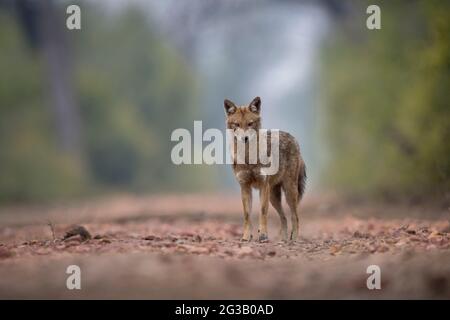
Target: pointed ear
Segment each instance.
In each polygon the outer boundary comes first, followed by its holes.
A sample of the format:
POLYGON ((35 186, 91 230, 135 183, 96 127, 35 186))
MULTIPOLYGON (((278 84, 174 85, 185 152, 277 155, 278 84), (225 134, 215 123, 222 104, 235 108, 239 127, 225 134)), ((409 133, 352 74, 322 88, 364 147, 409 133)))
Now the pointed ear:
POLYGON ((255 97, 252 101, 249 106, 250 111, 252 111, 254 113, 258 114, 260 113, 261 105, 261 101, 260 97, 255 97))
POLYGON ((224 105, 225 111, 227 115, 230 115, 236 112, 237 108, 235 104, 231 101, 227 99, 224 100, 224 105))

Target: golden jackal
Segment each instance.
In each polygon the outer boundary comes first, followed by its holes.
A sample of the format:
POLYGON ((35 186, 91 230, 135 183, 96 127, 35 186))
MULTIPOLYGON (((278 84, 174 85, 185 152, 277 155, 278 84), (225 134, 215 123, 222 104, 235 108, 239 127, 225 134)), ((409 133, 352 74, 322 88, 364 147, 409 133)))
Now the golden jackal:
MULTIPOLYGON (((249 144, 256 143, 256 148, 260 148, 259 141, 261 137, 261 99, 257 96, 249 105, 237 106, 229 100, 224 101, 227 128, 230 129, 237 144, 233 143, 231 152, 234 160, 232 165, 235 176, 240 185, 244 214, 243 241, 248 241, 252 239, 252 225, 250 219, 252 200, 252 187, 258 189, 260 194, 261 210, 259 220, 259 241, 268 241, 267 224, 268 200, 279 214, 281 222, 281 228, 280 233, 282 240, 288 240, 287 220, 281 204, 281 192, 283 191, 291 213, 292 229, 289 240, 297 240, 299 225, 298 210, 299 204, 304 192, 306 177, 306 167, 300 153, 299 145, 293 136, 286 132, 279 131, 278 156, 278 171, 274 174, 268 175, 263 171, 267 166, 261 162, 259 156, 257 160, 253 162, 249 161, 249 144), (245 145, 245 161, 236 163, 239 140, 245 145)), ((268 141, 267 148, 268 153, 271 154, 272 149, 270 137, 274 133, 269 131, 266 135, 268 141)))

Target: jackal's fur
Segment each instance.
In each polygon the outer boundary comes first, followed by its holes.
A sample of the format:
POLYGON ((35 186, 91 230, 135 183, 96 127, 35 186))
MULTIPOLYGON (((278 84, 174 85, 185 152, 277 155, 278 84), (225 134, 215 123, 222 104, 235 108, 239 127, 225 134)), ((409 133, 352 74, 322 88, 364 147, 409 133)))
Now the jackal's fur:
MULTIPOLYGON (((287 203, 291 213, 292 230, 289 237, 290 240, 296 240, 298 236, 299 222, 299 204, 304 192, 306 177, 306 167, 300 153, 299 145, 293 136, 286 132, 279 131, 279 169, 276 174, 267 176, 261 174, 261 168, 265 167, 258 160, 256 164, 251 164, 247 161, 243 164, 233 163, 233 170, 237 180, 240 184, 244 215, 244 223, 242 240, 247 241, 252 240, 252 225, 250 219, 252 200, 252 187, 258 189, 260 194, 261 210, 259 218, 259 242, 268 240, 267 225, 267 214, 269 201, 278 213, 281 221, 281 228, 280 232, 282 240, 288 240, 287 220, 281 203, 282 191, 284 192, 287 203)), ((261 127, 261 99, 257 96, 249 105, 239 106, 228 100, 224 101, 227 128, 232 130, 236 134, 238 129, 246 130, 253 129, 257 132, 261 127)), ((270 135, 269 135, 268 149, 270 154, 270 135)), ((236 147, 232 152, 236 160, 236 147)), ((248 145, 248 138, 244 142, 248 145)))

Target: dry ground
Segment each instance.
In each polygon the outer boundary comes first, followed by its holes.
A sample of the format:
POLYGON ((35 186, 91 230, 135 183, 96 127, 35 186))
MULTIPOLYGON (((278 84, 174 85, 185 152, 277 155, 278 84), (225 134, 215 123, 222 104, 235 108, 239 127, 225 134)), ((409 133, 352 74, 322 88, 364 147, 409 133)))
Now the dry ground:
MULTIPOLYGON (((295 299, 308 298, 450 298, 450 236, 449 209, 423 206, 352 203, 329 197, 309 196, 302 205, 301 238, 293 243, 278 242, 277 232, 279 224, 276 213, 270 212, 269 243, 240 243, 241 225, 240 200, 237 196, 199 195, 140 197, 120 196, 70 205, 4 207, 0 209, 0 298, 206 298, 223 299, 256 298, 295 299), (80 266, 82 273, 82 290, 71 290, 66 289, 66 267, 72 264, 80 266), (366 268, 373 264, 380 265, 382 276, 382 290, 368 290, 366 286, 366 268), (64 234, 74 224, 83 225, 92 235, 92 239, 83 242, 78 236, 62 241, 64 234), (54 240, 48 220, 53 225, 55 236, 54 240)), ((253 219, 256 231, 257 213, 253 212, 253 219)))

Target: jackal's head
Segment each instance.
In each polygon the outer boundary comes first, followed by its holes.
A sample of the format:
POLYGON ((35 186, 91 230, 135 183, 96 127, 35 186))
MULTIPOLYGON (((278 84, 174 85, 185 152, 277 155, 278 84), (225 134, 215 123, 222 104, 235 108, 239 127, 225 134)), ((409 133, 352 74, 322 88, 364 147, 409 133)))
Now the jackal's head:
POLYGON ((238 106, 231 101, 226 99, 224 102, 224 106, 226 115, 226 122, 227 128, 233 130, 234 135, 240 140, 247 142, 248 141, 255 137, 261 127, 261 119, 260 115, 261 105, 261 100, 259 97, 255 97, 249 105, 238 106))

